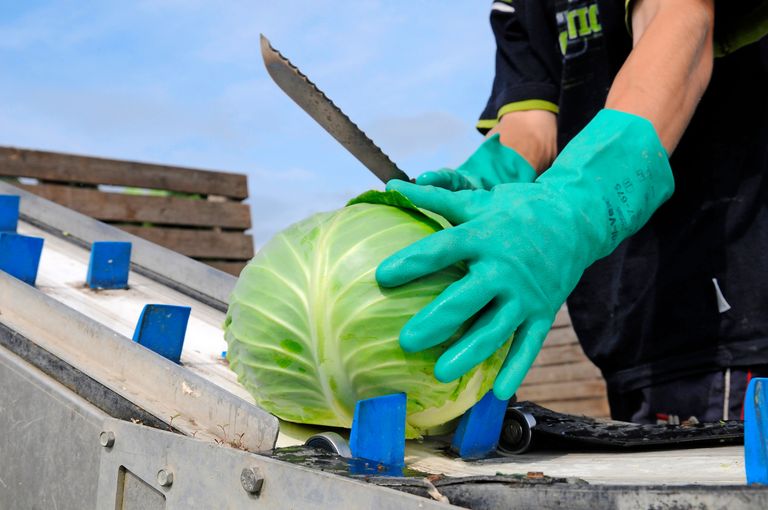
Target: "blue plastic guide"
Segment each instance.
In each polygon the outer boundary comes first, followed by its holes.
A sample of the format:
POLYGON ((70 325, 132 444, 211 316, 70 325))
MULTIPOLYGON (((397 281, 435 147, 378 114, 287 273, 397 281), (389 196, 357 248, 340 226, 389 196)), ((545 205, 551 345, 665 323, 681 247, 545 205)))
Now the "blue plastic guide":
POLYGON ((156 304, 147 304, 143 309, 140 316, 133 336, 133 340, 172 361, 179 364, 187 326, 191 310, 189 306, 183 306, 156 304))
POLYGON ((17 195, 0 195, 0 233, 16 233, 18 224, 19 215, 20 197, 17 195))
POLYGON ((92 245, 86 281, 88 286, 93 289, 127 289, 130 266, 131 242, 96 241, 92 245))
POLYGON ((750 381, 744 401, 744 441, 746 478, 748 484, 768 484, 768 378, 755 378, 750 381))
POLYGON ((352 467, 357 466, 357 471, 372 472, 382 474, 401 475, 404 464, 405 441, 406 403, 406 393, 399 393, 357 401, 350 436, 350 448, 353 456, 363 461, 372 461, 377 464, 373 466, 364 465, 359 462, 352 467))
POLYGON ((497 447, 508 403, 508 400, 500 400, 494 396, 491 390, 486 395, 462 416, 452 441, 451 450, 463 458, 471 459, 482 458, 493 452, 497 447))
POLYGON ((36 281, 37 274, 44 241, 43 238, 27 236, 5 232, 0 232, 0 270, 4 271, 18 279, 23 281, 28 284, 34 286, 36 281))

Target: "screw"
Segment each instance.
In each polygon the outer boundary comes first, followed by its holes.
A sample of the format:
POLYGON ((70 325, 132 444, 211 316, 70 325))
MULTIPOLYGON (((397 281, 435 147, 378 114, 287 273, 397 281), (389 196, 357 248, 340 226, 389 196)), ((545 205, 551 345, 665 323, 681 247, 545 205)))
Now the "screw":
POLYGON ((244 468, 241 473, 240 479, 242 487, 248 494, 259 495, 262 489, 264 482, 264 478, 259 469, 256 466, 248 468, 244 468))
POLYGON ((170 470, 162 469, 157 473, 157 482, 160 486, 165 487, 170 487, 173 483, 173 474, 170 470))
POLYGON ((99 441, 102 447, 110 448, 114 445, 115 441, 115 434, 111 431, 102 431, 99 436, 99 441))

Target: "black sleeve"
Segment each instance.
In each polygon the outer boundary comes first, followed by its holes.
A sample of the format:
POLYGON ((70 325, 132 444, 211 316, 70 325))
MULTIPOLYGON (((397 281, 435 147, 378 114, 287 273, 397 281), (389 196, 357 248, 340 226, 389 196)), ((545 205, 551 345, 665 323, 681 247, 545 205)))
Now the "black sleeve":
POLYGON ((743 47, 756 42, 768 35, 768 0, 742 0, 738 2, 733 2, 729 0, 722 0, 715 3, 715 25, 714 29, 715 57, 725 56, 743 47))
POLYGON ((497 46, 495 62, 495 76, 491 95, 476 127, 484 133, 496 125, 501 116, 512 111, 540 109, 558 112, 559 88, 562 57, 558 49, 558 39, 552 2, 544 0, 495 0, 492 5, 490 19, 497 46))

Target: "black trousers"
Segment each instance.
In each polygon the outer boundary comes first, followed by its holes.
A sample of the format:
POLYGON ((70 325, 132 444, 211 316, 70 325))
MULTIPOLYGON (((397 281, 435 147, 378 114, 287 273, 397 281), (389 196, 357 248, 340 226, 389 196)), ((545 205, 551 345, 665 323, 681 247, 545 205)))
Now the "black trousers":
POLYGON ((768 364, 751 367, 734 367, 709 373, 694 375, 623 393, 615 392, 608 388, 608 396, 613 419, 637 423, 654 424, 660 419, 666 421, 668 416, 677 416, 681 421, 694 417, 703 422, 716 422, 720 420, 743 420, 743 412, 744 398, 749 380, 755 377, 768 377, 768 364))

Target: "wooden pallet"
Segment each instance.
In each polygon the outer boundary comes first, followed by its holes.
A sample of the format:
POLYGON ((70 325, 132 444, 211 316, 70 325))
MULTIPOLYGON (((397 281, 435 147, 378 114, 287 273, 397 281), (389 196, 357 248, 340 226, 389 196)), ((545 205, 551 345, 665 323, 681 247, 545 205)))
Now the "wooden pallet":
POLYGON ((567 308, 563 306, 557 316, 554 324, 544 343, 544 346, 517 393, 518 400, 529 400, 556 411, 573 414, 597 417, 609 417, 610 413, 607 398, 605 382, 600 371, 585 355, 573 330, 567 308))
POLYGON ((247 177, 242 174, 208 171, 177 167, 5 147, 0 147, 0 178, 21 178, 21 183, 15 183, 26 190, 196 259, 230 273, 237 275, 254 253, 253 240, 245 231, 251 227, 250 208, 242 201, 248 197, 247 177))

